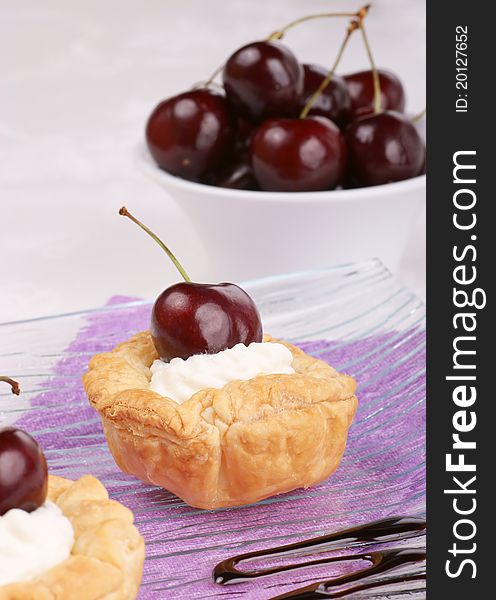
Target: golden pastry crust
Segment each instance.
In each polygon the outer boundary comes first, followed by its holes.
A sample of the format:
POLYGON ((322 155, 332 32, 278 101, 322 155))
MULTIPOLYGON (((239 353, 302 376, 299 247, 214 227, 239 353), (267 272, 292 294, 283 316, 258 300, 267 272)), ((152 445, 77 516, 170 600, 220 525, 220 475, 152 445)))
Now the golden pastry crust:
POLYGON ((341 374, 324 362, 309 356, 296 347, 267 336, 263 341, 283 343, 292 352, 295 375, 261 375, 247 381, 233 381, 219 389, 202 389, 181 405, 150 390, 150 366, 158 357, 149 332, 142 332, 116 347, 113 351, 94 356, 82 381, 91 404, 100 414, 107 443, 119 467, 142 480, 168 489, 192 506, 208 509, 248 504, 273 495, 308 486, 326 479, 338 466, 345 448, 347 433, 357 408, 356 383, 351 377, 341 374))
POLYGON ((144 541, 133 524, 133 515, 131 511, 119 503, 109 499, 106 489, 97 479, 88 475, 74 481, 50 475, 49 479, 48 498, 57 504, 73 525, 75 541, 69 558, 33 580, 15 583, 0 587, 0 600, 131 600, 136 597, 141 580, 145 550, 144 541))

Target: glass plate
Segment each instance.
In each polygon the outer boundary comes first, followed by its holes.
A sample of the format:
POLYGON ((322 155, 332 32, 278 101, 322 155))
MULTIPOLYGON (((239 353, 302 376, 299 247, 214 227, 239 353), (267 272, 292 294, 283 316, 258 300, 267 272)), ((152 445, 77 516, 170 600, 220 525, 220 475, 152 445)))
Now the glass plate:
MULTIPOLYGON (((190 507, 165 490, 140 483, 118 471, 105 443, 98 416, 87 404, 80 377, 93 353, 108 350, 140 329, 147 328, 151 302, 115 297, 102 309, 0 325, 1 371, 20 381, 23 393, 18 399, 1 387, 0 423, 15 422, 31 432, 44 448, 51 472, 74 479, 88 472, 100 478, 112 496, 134 510, 136 523, 147 543, 147 556, 139 599, 225 597, 267 599, 336 574, 335 567, 313 567, 252 581, 221 586, 212 581, 212 568, 220 561, 236 554, 288 543, 392 515, 424 515, 425 506, 425 315, 423 303, 398 283, 377 260, 317 271, 286 275, 249 282, 245 286, 259 306, 266 331, 303 347, 306 351, 356 378, 358 385, 359 410, 350 431, 346 452, 338 470, 329 480, 306 490, 296 490, 246 507, 206 512, 190 507)), ((356 598, 424 598, 423 582, 414 589, 407 586, 383 586, 356 598)), ((422 572, 425 565, 415 565, 408 573, 422 572)), ((425 539, 416 539, 414 546, 425 545, 425 539)))

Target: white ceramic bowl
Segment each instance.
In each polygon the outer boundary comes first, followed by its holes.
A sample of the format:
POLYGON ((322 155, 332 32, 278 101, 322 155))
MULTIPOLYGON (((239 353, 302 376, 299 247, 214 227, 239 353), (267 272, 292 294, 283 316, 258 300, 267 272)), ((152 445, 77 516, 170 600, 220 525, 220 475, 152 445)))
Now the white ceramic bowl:
POLYGON ((231 190, 191 182, 171 175, 156 166, 146 148, 142 145, 137 152, 140 168, 169 193, 191 219, 215 267, 213 275, 223 280, 239 281, 263 276, 331 266, 374 257, 380 258, 385 265, 394 272, 403 254, 413 222, 425 201, 425 175, 400 182, 358 189, 295 193, 231 190))

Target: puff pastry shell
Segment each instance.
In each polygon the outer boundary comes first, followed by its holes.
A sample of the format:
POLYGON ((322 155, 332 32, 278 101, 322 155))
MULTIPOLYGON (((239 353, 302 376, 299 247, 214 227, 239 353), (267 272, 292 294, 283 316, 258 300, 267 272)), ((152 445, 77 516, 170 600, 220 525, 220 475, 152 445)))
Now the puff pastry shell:
POLYGON ((74 481, 49 475, 48 498, 56 503, 73 525, 75 541, 69 558, 33 580, 19 582, 0 587, 0 600, 131 600, 136 597, 141 580, 144 557, 144 541, 133 524, 133 513, 118 502, 109 499, 106 489, 97 479, 88 475, 74 481))
MULTIPOLYGON (((119 468, 145 481, 166 488, 193 506, 206 509, 243 505, 324 480, 337 468, 345 448, 347 433, 357 407, 354 380, 289 344, 285 344, 293 354, 294 375, 261 375, 247 381, 233 381, 219 389, 202 389, 181 405, 150 390, 150 366, 158 357, 149 332, 142 332, 116 347, 113 351, 93 356, 83 380, 89 401, 100 414, 108 445, 119 468)), ((265 335, 264 341, 285 343, 265 335)))

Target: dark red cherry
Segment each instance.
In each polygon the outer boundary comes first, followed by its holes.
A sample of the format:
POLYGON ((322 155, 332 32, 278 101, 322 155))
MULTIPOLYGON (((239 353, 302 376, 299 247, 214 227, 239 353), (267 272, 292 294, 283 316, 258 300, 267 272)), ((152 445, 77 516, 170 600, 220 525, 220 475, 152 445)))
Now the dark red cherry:
POLYGON ((160 103, 151 114, 146 125, 146 138, 149 150, 157 164, 163 169, 174 175, 191 180, 198 180, 210 170, 214 169, 220 164, 231 147, 233 140, 234 120, 231 109, 224 97, 207 89, 196 89, 173 97, 160 103))
MULTIPOLYGON (((349 121, 351 113, 351 98, 346 83, 344 79, 334 74, 332 79, 326 87, 313 103, 308 115, 319 115, 329 118, 339 126, 342 127, 349 121)), ((309 64, 304 64, 304 90, 300 100, 300 110, 302 110, 319 87, 328 74, 326 69, 317 65, 309 64)))
MULTIPOLYGON (((14 427, 0 428, 0 516, 15 508, 30 512, 41 506, 46 501, 48 482, 48 474, 46 460, 37 442, 27 433, 14 427)), ((11 387, 14 394, 18 395, 20 391, 18 383, 8 377, 0 376, 0 381, 8 383, 11 387)))
POLYGON ((158 296, 153 307, 151 322, 151 334, 158 353, 164 362, 176 357, 185 359, 196 354, 212 354, 230 348, 239 343, 248 344, 262 341, 262 326, 258 311, 253 301, 244 290, 232 283, 206 284, 187 282, 180 282, 168 288, 158 296))
POLYGON ((11 509, 16 508, 30 512, 38 508, 45 502, 47 494, 48 474, 46 460, 37 442, 28 433, 13 427, 0 428, 0 515, 4 514, 11 509))
POLYGON ((346 164, 346 148, 344 139, 338 127, 328 119, 319 116, 299 119, 271 119, 261 125, 252 139, 251 152, 252 163, 256 179, 263 190, 272 191, 315 191, 331 189, 338 184, 344 172, 346 164))
POLYGON ((378 114, 362 118, 353 122, 346 131, 346 139, 348 147, 349 169, 353 178, 360 185, 377 185, 406 179, 417 176, 421 171, 425 158, 425 146, 415 127, 409 119, 401 113, 390 111, 386 111, 378 114))
POLYGON ((259 122, 266 118, 274 116, 295 116, 298 110, 299 99, 303 90, 303 69, 292 52, 284 45, 278 42, 266 41, 261 41, 247 44, 230 56, 226 63, 223 73, 223 81, 228 99, 243 117, 254 122, 259 122))
MULTIPOLYGON (((371 70, 366 70, 343 76, 348 88, 352 105, 352 117, 353 119, 374 113, 374 91, 373 74, 371 70)), ((391 110, 399 112, 403 112, 405 107, 405 92, 402 84, 398 77, 392 72, 382 69, 378 69, 381 92, 381 106, 382 110, 391 110)))
POLYGON ((151 325, 151 334, 157 352, 162 360, 169 361, 177 356, 184 359, 196 354, 215 353, 230 348, 239 343, 248 344, 262 341, 263 333, 260 316, 254 302, 244 290, 232 283, 204 284, 191 282, 183 268, 166 245, 147 227, 122 207, 118 213, 129 218, 151 236, 161 247, 173 262, 185 281, 170 286, 159 295, 152 308, 151 325))

